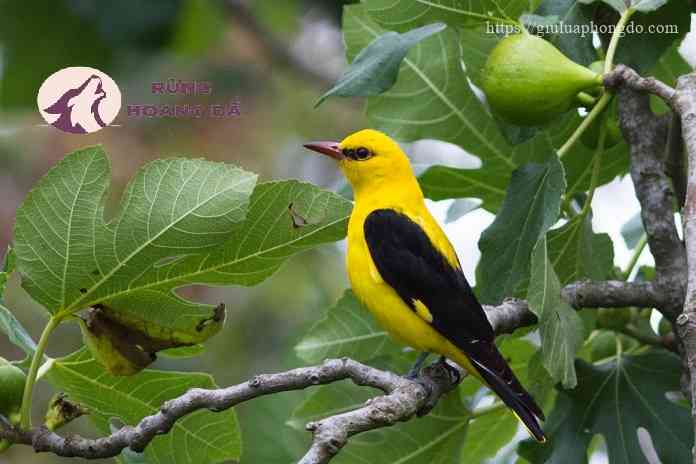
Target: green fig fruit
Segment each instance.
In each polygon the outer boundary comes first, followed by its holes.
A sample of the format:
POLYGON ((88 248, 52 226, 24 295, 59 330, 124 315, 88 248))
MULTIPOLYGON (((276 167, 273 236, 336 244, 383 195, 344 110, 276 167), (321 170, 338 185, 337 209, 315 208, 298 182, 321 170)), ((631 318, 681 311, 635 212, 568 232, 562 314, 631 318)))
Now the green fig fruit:
POLYGON ((613 330, 622 328, 631 321, 631 314, 624 308, 600 308, 598 311, 598 316, 597 321, 599 326, 613 330))
POLYGON ((26 379, 25 373, 19 368, 15 366, 3 358, 0 358, 0 413, 14 423, 18 422, 19 416, 26 379))
POLYGON ((510 123, 522 126, 541 125, 554 119, 561 114, 577 106, 579 102, 577 98, 580 92, 592 90, 602 85, 601 76, 595 72, 570 60, 550 43, 539 37, 524 32, 503 38, 491 51, 484 68, 482 87, 492 110, 510 123))

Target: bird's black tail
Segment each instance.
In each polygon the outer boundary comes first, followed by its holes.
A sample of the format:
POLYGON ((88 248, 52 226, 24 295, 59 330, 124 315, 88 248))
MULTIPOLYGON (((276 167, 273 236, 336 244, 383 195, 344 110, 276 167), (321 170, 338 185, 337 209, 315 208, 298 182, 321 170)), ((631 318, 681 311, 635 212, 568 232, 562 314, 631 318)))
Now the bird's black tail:
POLYGON ((525 390, 516 377, 501 354, 493 343, 480 342, 476 348, 467 354, 471 363, 488 385, 515 414, 535 439, 542 443, 546 441, 545 435, 537 419, 546 420, 543 412, 529 393, 525 390))

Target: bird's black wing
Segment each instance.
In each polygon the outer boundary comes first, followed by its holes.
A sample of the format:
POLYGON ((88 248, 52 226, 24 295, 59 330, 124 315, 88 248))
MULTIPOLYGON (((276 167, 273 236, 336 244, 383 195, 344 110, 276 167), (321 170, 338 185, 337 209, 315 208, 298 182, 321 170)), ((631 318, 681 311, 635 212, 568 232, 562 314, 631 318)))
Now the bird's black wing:
POLYGON ((441 252, 437 250, 421 227, 407 216, 390 209, 380 209, 372 212, 364 221, 364 234, 372 258, 381 276, 397 293, 410 308, 415 310, 415 300, 420 301, 427 307, 433 318, 431 323, 435 329, 457 346, 466 351, 472 343, 479 341, 494 342, 494 333, 481 305, 477 300, 464 275, 460 269, 452 266, 441 252))
MULTIPOLYGON (((373 261, 384 281, 390 285, 407 305, 415 311, 418 300, 427 307, 432 317, 431 325, 441 334, 465 353, 481 375, 506 403, 519 401, 536 416, 543 418, 543 412, 519 383, 494 343, 494 333, 482 307, 476 298, 461 269, 450 264, 445 257, 433 244, 422 228, 407 216, 392 209, 378 209, 369 214, 364 223, 364 234, 373 261), (505 398, 512 393, 515 398, 505 398)), ((507 404, 518 412, 516 407, 507 404)))

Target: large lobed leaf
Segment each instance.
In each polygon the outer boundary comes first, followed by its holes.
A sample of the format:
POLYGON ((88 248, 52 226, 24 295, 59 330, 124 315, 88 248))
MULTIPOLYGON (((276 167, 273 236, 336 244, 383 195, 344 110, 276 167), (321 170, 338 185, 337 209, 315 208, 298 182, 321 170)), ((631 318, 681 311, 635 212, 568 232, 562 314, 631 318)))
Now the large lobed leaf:
POLYGON ((367 309, 356 298, 351 290, 347 290, 344 294, 328 311, 325 317, 317 322, 304 336, 302 340, 296 345, 295 350, 299 357, 309 363, 315 363, 327 358, 347 356, 358 361, 367 361, 380 356, 397 355, 400 351, 399 347, 391 340, 389 336, 376 322, 367 309))
POLYGON ((503 298, 522 294, 524 289, 519 287, 529 278, 529 268, 532 251, 539 238, 556 222, 559 214, 561 196, 565 187, 563 169, 557 157, 552 155, 545 164, 529 164, 514 172, 501 210, 489 228, 484 231, 479 242, 481 257, 477 271, 477 281, 482 282, 479 286, 481 300, 488 304, 498 304, 503 298))
POLYGON ((577 389, 560 392, 556 405, 546 425, 550 447, 527 442, 520 449, 522 455, 531 462, 544 462, 548 464, 581 464, 586 462, 587 448, 594 434, 602 434, 607 444, 609 463, 648 463, 638 439, 638 428, 647 429, 661 462, 668 463, 690 462, 692 441, 691 424, 689 410, 666 399, 666 393, 680 390, 680 361, 674 354, 663 351, 650 351, 639 355, 624 355, 620 352, 613 360, 601 364, 591 365, 577 360, 578 385, 577 389))
POLYGON ((574 388, 577 383, 574 360, 583 340, 583 326, 582 321, 574 309, 569 306, 561 297, 561 284, 555 272, 549 256, 546 237, 539 241, 534 250, 531 263, 531 275, 528 292, 529 308, 538 316, 541 341, 541 354, 543 364, 554 381, 559 381, 567 388, 574 388))
MULTIPOLYGON (((191 388, 216 388, 212 377, 206 374, 146 370, 132 377, 114 377, 104 371, 85 348, 65 358, 55 360, 47 373, 47 379, 58 389, 67 393, 71 399, 89 408, 89 416, 103 435, 111 433, 111 422, 115 418, 128 425, 135 425, 144 417, 156 413, 164 401, 180 396, 191 388)), ((157 437, 144 451, 145 462, 180 464, 196 463, 205 464, 239 459, 241 452, 241 435, 234 409, 216 413, 202 410, 188 415, 176 422, 168 434, 157 437)), ((127 461, 136 462, 127 457, 127 461)))
POLYGON ((65 314, 99 304, 107 307, 128 324, 136 325, 150 336, 174 338, 185 343, 198 343, 219 330, 221 321, 213 306, 186 301, 173 292, 177 288, 193 284, 228 285, 250 285, 260 282, 274 272, 289 255, 318 244, 343 238, 351 203, 336 195, 296 181, 265 183, 254 187, 256 176, 233 166, 201 160, 169 159, 154 161, 141 169, 126 188, 118 215, 110 222, 105 222, 103 209, 110 173, 108 160, 101 147, 92 147, 69 154, 40 181, 18 210, 15 241, 19 269, 26 290, 51 312, 65 314), (302 217, 302 224, 296 224, 296 217, 302 217))

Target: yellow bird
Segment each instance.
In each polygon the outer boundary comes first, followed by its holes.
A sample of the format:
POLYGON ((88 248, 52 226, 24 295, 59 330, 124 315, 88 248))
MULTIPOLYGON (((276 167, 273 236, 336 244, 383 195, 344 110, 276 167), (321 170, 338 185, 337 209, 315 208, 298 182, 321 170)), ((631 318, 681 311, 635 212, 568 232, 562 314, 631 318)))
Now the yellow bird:
POLYGON ((543 412, 517 379, 494 343, 494 333, 483 309, 469 286, 452 245, 426 207, 423 195, 408 159, 395 141, 379 131, 367 129, 350 135, 341 142, 314 142, 306 144, 306 148, 333 157, 352 186, 355 204, 349 222, 347 264, 348 274, 354 293, 373 314, 381 325, 397 340, 423 353, 409 375, 415 375, 428 353, 436 353, 454 361, 489 386, 516 415, 537 441, 544 442, 546 437, 536 418, 544 420, 543 412))

